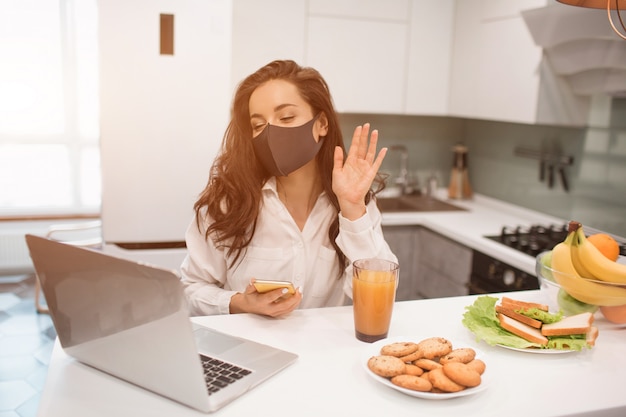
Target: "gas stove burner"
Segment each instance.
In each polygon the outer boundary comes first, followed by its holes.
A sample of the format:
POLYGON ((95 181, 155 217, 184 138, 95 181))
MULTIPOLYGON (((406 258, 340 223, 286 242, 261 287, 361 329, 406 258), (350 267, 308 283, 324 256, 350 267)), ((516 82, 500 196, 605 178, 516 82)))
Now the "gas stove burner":
POLYGON ((544 251, 552 249, 555 245, 564 240, 567 235, 567 224, 557 224, 541 225, 540 224, 527 226, 518 226, 514 228, 506 226, 502 227, 500 235, 486 237, 527 254, 534 256, 544 251))
MULTIPOLYGON (((499 235, 485 237, 498 242, 532 256, 535 256, 542 252, 553 249, 555 245, 565 240, 568 233, 568 223, 563 224, 559 224, 520 226, 515 227, 503 226, 499 235)), ((626 256, 626 242, 625 238, 615 237, 620 246, 620 255, 626 256)), ((588 235, 601 232, 598 229, 586 228, 586 234, 588 235)))

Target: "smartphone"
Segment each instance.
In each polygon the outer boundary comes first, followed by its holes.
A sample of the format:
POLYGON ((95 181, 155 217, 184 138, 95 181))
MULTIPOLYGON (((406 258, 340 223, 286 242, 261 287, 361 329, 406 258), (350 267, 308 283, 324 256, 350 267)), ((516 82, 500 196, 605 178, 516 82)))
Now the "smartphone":
POLYGON ((275 289, 284 288, 288 288, 288 294, 295 294, 295 289, 292 283, 288 281, 270 280, 256 280, 253 284, 259 293, 264 293, 275 289))

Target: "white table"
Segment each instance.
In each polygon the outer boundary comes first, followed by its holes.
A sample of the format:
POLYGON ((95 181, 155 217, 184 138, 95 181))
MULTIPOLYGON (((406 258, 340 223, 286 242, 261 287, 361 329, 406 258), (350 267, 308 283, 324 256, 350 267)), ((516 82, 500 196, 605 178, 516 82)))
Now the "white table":
MULTIPOLYGON (((362 358, 368 345, 354 338, 352 307, 300 310, 283 319, 271 319, 250 315, 198 317, 193 320, 221 331, 256 340, 292 351, 300 355, 296 363, 214 414, 218 416, 405 416, 546 416, 583 415, 626 416, 626 327, 610 324, 598 315, 596 321, 600 334, 595 348, 590 351, 562 354, 537 354, 517 352, 476 342, 471 334, 460 324, 465 306, 472 304, 475 296, 400 302, 396 303, 389 337, 406 336, 417 339, 433 336, 442 336, 450 339, 457 347, 468 346, 477 348, 485 355, 490 383, 486 390, 476 395, 442 401, 425 400, 408 396, 375 382, 364 371, 362 358)), ((200 416, 204 414, 141 389, 76 362, 65 354, 57 342, 52 355, 46 385, 41 398, 39 413, 40 417, 129 416, 200 416)), ((539 291, 515 293, 517 299, 544 301, 539 291)))

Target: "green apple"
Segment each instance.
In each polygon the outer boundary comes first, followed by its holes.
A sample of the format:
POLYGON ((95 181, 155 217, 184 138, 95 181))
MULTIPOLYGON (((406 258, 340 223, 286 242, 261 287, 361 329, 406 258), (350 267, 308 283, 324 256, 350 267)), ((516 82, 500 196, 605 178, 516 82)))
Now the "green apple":
POLYGON ((540 264, 541 266, 538 271, 541 276, 550 281, 554 282, 554 278, 552 274, 551 265, 552 255, 553 251, 549 251, 545 253, 540 257, 540 264))
POLYGON ((560 308, 565 316, 569 316, 587 312, 595 313, 599 306, 584 303, 576 299, 570 295, 564 290, 560 288, 557 295, 557 301, 560 308))

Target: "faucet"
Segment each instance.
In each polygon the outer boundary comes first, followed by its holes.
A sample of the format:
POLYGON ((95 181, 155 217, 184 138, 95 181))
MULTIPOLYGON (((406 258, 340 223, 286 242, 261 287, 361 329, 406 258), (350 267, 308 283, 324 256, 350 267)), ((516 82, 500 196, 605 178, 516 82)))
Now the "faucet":
POLYGON ((409 187, 408 164, 408 159, 409 155, 408 150, 405 145, 391 145, 389 148, 390 151, 400 151, 400 172, 399 177, 395 180, 395 184, 400 186, 402 195, 408 194, 413 191, 409 187))

